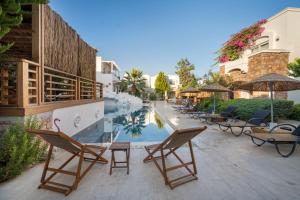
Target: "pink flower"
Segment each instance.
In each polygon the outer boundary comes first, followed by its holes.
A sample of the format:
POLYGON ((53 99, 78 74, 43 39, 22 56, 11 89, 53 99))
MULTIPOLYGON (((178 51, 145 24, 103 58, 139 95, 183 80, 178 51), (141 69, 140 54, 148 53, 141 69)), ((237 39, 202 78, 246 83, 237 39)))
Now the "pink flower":
POLYGON ((242 48, 244 47, 244 43, 241 41, 239 41, 238 44, 239 47, 242 48))
POLYGON ((267 19, 263 19, 259 21, 258 24, 261 24, 259 25, 266 23, 267 21, 267 19))
POLYGON ((224 63, 230 60, 229 59, 227 56, 227 55, 222 55, 219 59, 220 63, 224 63))
POLYGON ((260 34, 266 29, 264 27, 260 27, 258 31, 259 35, 260 34))

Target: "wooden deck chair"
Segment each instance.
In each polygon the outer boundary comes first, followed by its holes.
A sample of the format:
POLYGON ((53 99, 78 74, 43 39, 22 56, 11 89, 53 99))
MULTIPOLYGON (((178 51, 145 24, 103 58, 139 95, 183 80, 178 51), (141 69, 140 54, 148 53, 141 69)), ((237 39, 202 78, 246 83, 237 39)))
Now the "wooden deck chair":
POLYGON ((294 153, 297 144, 299 144, 300 146, 300 125, 297 127, 291 124, 280 124, 274 127, 268 132, 263 129, 259 129, 255 128, 254 129, 252 133, 250 130, 245 131, 244 134, 251 137, 252 142, 257 146, 261 146, 266 143, 273 144, 274 144, 277 152, 283 157, 288 157, 294 153), (280 147, 283 145, 290 145, 290 147, 289 151, 284 153, 280 147))
POLYGON ((98 162, 105 164, 108 162, 102 155, 105 151, 106 147, 95 146, 91 145, 85 145, 78 142, 65 134, 61 132, 57 132, 46 130, 38 130, 28 129, 27 132, 37 135, 50 144, 48 155, 45 163, 41 179, 41 183, 38 188, 42 188, 61 193, 67 195, 71 192, 76 189, 80 181, 94 165, 97 161, 98 162), (66 151, 72 154, 62 165, 56 168, 49 167, 51 156, 53 151, 53 147, 57 147, 66 151), (57 182, 52 181, 53 177, 58 173, 66 175, 73 176, 74 178, 72 185, 68 185, 57 182), (75 157, 79 157, 78 165, 76 171, 68 171, 63 169, 66 165, 72 161, 75 157), (84 160, 92 161, 84 171, 82 171, 82 164, 84 160), (47 176, 47 172, 52 172, 48 177, 47 176))
POLYGON ((145 146, 145 148, 149 155, 144 159, 144 163, 151 161, 153 161, 157 167, 164 178, 165 184, 168 185, 172 189, 178 186, 191 181, 199 179, 196 177, 197 172, 196 165, 192 147, 191 139, 193 138, 202 132, 208 127, 205 126, 203 127, 178 130, 177 130, 165 140, 162 143, 153 145, 145 146), (188 142, 189 149, 190 151, 191 161, 186 163, 181 159, 175 151, 181 147, 188 142), (184 167, 188 172, 186 175, 170 180, 168 173, 172 171, 184 167), (171 154, 175 156, 181 164, 167 167, 165 159, 171 154), (162 167, 158 164, 158 159, 161 159, 162 163, 162 167), (193 169, 190 169, 189 165, 192 165, 193 169), (161 155, 155 156, 156 153, 161 155), (165 152, 166 149, 169 152, 165 152))

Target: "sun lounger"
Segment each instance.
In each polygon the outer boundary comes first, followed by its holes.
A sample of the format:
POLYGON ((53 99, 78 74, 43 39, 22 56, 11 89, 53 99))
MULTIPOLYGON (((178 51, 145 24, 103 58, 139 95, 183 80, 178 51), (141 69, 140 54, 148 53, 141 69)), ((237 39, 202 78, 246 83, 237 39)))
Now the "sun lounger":
POLYGON ((97 161, 98 162, 105 164, 108 162, 102 155, 105 151, 106 147, 87 145, 82 144, 73 139, 61 132, 57 132, 45 130, 35 130, 31 129, 26 131, 30 133, 37 135, 47 142, 50 146, 47 158, 45 163, 44 168, 41 179, 41 183, 38 188, 42 188, 61 193, 67 195, 77 188, 78 185, 81 180, 94 165, 97 161), (54 146, 66 151, 70 153, 71 155, 62 165, 57 168, 51 167, 49 166, 54 146), (53 180, 54 176, 58 173, 75 177, 71 185, 67 185, 53 180), (72 161, 72 160, 77 157, 79 158, 77 167, 76 171, 68 171, 64 169, 66 165, 72 161), (90 163, 86 169, 82 172, 82 164, 84 160, 90 161, 90 163), (47 172, 52 172, 48 177, 47 172))
POLYGON ((184 108, 180 110, 182 111, 179 111, 183 114, 187 114, 195 112, 199 112, 199 109, 197 105, 195 105, 188 108, 184 108))
POLYGON ((243 132, 245 128, 250 127, 262 127, 267 126, 267 121, 270 115, 270 111, 268 110, 258 110, 253 114, 249 120, 245 121, 237 120, 238 117, 235 117, 235 119, 229 120, 225 122, 218 122, 219 127, 222 131, 226 131, 229 129, 233 135, 238 136, 240 136, 243 132), (233 129, 234 128, 238 128, 241 129, 237 132, 234 132, 233 129))
POLYGON ((228 106, 224 111, 219 114, 209 114, 201 115, 200 114, 199 119, 202 119, 206 121, 204 122, 208 122, 209 119, 212 122, 216 122, 225 121, 231 118, 234 118, 234 111, 235 111, 237 107, 233 106, 228 106))
POLYGON ((213 107, 210 107, 208 108, 204 111, 190 112, 189 114, 191 118, 195 118, 195 119, 199 118, 204 115, 207 114, 212 114, 212 113, 214 109, 213 107))
POLYGON ((206 129, 206 127, 201 127, 199 128, 193 128, 187 129, 177 130, 165 140, 162 143, 153 145, 145 146, 145 150, 147 151, 148 155, 143 161, 146 162, 153 161, 156 166, 164 178, 165 184, 169 186, 172 189, 178 186, 191 181, 197 180, 197 175, 196 177, 197 171, 193 151, 191 140, 206 129), (175 151, 184 145, 184 144, 188 144, 190 152, 191 160, 190 162, 184 162, 175 151), (170 179, 169 173, 180 168, 185 168, 188 173, 178 178, 170 179), (166 159, 170 154, 174 155, 181 164, 176 165, 167 167, 166 159), (162 168, 158 163, 158 159, 161 159, 162 168), (193 169, 190 169, 189 165, 192 165, 193 169), (154 155, 161 154, 157 156, 154 155))
POLYGON ((283 157, 288 157, 294 153, 297 144, 299 144, 300 146, 300 125, 297 127, 293 125, 289 124, 279 124, 269 131, 265 129, 253 128, 252 131, 248 130, 244 132, 245 135, 250 136, 253 143, 258 146, 261 146, 266 143, 273 144, 274 144, 277 152, 283 157), (283 145, 289 145, 290 147, 288 152, 283 152, 281 148, 279 147, 283 145), (290 131, 285 131, 288 130, 290 131))

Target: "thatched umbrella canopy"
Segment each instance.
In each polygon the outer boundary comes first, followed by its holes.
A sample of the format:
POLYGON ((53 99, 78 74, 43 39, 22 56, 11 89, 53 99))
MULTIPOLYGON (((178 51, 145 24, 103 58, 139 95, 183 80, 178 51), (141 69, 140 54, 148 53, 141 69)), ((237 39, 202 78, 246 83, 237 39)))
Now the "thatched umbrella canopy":
POLYGON ((200 88, 201 91, 214 92, 227 92, 231 91, 231 90, 217 83, 212 83, 214 84, 206 85, 200 88))
POLYGON ((201 91, 197 88, 189 87, 190 88, 180 91, 180 93, 197 93, 201 91))
POLYGON ((214 114, 215 112, 216 105, 215 96, 215 92, 227 92, 231 91, 231 90, 217 83, 213 83, 213 84, 206 85, 200 88, 201 91, 212 92, 214 93, 214 114))
POLYGON ((296 90, 300 89, 300 81, 290 78, 286 76, 274 73, 270 73, 257 78, 253 80, 243 84, 239 86, 239 90, 240 89, 251 91, 270 91, 271 101, 271 122, 273 123, 274 118, 273 115, 273 91, 285 91, 296 90))

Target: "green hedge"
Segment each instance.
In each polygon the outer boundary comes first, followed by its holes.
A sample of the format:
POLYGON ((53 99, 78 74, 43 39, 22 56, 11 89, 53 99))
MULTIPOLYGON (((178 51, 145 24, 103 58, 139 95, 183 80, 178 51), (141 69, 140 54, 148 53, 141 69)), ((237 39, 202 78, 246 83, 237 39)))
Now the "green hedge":
MULTIPOLYGON (((224 110, 227 106, 232 105, 237 106, 236 114, 242 118, 240 119, 246 120, 250 118, 253 113, 257 110, 261 109, 265 109, 270 110, 271 105, 271 101, 267 99, 233 99, 235 100, 230 100, 222 102, 218 107, 218 111, 220 111, 224 110)), ((293 101, 281 100, 274 100, 274 119, 276 120, 279 118, 288 118, 288 117, 292 111, 293 107, 293 101)))
POLYGON ((19 123, 14 124, 16 125, 11 125, 1 137, 0 140, 0 182, 2 182, 21 174, 21 172, 29 166, 42 160, 45 156, 47 145, 42 143, 41 140, 25 131, 25 128, 40 128, 41 126, 36 118, 29 117, 26 121, 24 126, 19 123))
MULTIPOLYGON (((231 105, 238 107, 235 114, 239 116, 240 116, 241 119, 246 120, 250 118, 253 113, 257 110, 261 109, 265 109, 270 110, 270 100, 268 99, 235 99, 231 100, 223 101, 218 100, 216 106, 217 112, 221 112, 227 107, 231 105)), ((276 120, 279 118, 288 118, 292 112, 293 110, 293 101, 283 100, 274 100, 274 119, 276 120)), ((198 105, 202 110, 208 107, 213 105, 213 100, 211 99, 207 99, 202 102, 198 105)))
POLYGON ((290 114, 289 118, 291 119, 300 121, 300 104, 295 104, 293 107, 292 113, 290 114))

